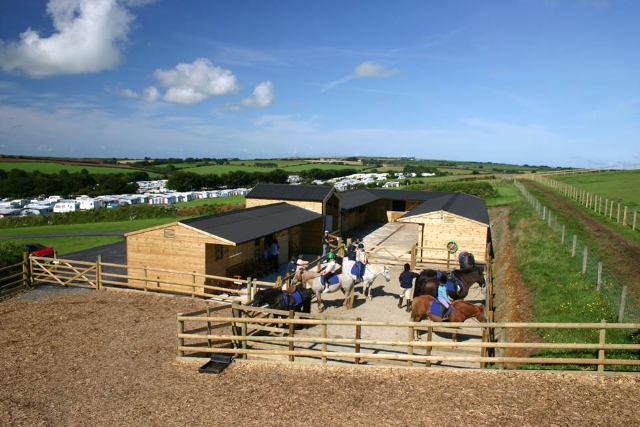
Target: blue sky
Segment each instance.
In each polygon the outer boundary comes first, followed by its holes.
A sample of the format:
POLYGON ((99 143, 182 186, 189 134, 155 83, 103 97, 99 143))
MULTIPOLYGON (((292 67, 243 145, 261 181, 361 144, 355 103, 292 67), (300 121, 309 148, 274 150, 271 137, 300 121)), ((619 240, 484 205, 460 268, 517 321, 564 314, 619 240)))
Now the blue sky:
POLYGON ((0 5, 0 154, 81 157, 172 157, 257 158, 354 156, 414 156, 418 158, 572 167, 606 167, 640 163, 640 2, 633 0, 386 1, 240 0, 229 2, 187 0, 1 0, 0 5))

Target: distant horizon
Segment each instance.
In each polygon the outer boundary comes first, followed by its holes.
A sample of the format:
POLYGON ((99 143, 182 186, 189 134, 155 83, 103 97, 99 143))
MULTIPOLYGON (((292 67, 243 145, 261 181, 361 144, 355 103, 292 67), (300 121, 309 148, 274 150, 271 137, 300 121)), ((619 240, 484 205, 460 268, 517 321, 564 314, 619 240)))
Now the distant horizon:
MULTIPOLYGON (((331 157, 323 156, 315 157, 307 156, 305 157, 284 157, 262 158, 237 158, 189 157, 195 160, 211 159, 241 161, 266 161, 289 160, 326 160, 327 162, 336 161, 342 161, 348 158, 354 157, 360 159, 398 160, 405 159, 410 161, 449 162, 460 163, 472 163, 539 168, 544 168, 555 169, 562 168, 575 169, 567 166, 557 166, 522 164, 518 164, 488 161, 484 162, 472 160, 436 159, 399 156, 401 157, 381 156, 335 156, 331 157)), ((0 153, 0 162, 4 159, 21 159, 62 160, 66 159, 73 160, 107 160, 114 159, 120 163, 120 161, 135 162, 149 160, 164 160, 173 158, 183 160, 187 158, 167 157, 152 157, 146 156, 142 158, 114 157, 78 157, 66 156, 64 157, 50 156, 28 155, 24 154, 11 155, 0 153)))
POLYGON ((166 0, 3 0, 0 4, 0 151, 6 154, 82 158, 228 158, 413 157, 517 165, 543 165, 550 168, 605 168, 640 163, 640 52, 640 2, 613 0, 497 0, 483 3, 473 0, 429 1, 407 0, 395 4, 380 0, 305 0, 210 2, 182 2, 166 0))

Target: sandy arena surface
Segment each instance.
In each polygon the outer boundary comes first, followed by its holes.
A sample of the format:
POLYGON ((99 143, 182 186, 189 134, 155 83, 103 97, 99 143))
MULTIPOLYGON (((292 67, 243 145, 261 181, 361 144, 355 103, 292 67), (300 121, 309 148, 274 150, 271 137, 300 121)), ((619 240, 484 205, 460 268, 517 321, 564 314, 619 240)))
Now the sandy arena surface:
MULTIPOLYGON (((179 426, 212 425, 271 426, 415 426, 424 425, 611 426, 640 424, 637 403, 640 399, 638 375, 604 375, 568 373, 324 366, 283 366, 234 363, 220 375, 198 373, 199 364, 176 361, 176 313, 202 309, 208 303, 192 299, 123 291, 77 291, 66 289, 54 295, 38 298, 19 297, 0 303, 0 426, 179 426)), ((514 270, 514 260, 510 258, 507 210, 501 209, 490 211, 497 254, 495 273, 496 299, 502 303, 496 311, 496 320, 513 320, 514 306, 526 304, 527 291, 514 270)), ((373 313, 408 319, 408 314, 396 307, 397 279, 395 273, 391 282, 377 289, 374 300, 357 306, 365 318, 373 313)), ((342 309, 332 305, 327 310, 328 317, 342 309)))

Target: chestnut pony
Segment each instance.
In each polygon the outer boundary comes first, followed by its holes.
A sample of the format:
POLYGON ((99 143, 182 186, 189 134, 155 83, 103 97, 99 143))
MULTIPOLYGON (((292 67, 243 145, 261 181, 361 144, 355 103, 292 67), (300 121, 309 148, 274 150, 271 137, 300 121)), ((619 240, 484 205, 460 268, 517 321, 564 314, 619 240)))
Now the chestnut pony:
MULTIPOLYGON (((430 295, 421 295, 414 298, 411 314, 411 321, 416 322, 420 322, 426 317, 435 322, 444 322, 440 316, 441 307, 439 302, 434 303, 437 305, 432 312, 432 305, 436 299, 430 295)), ((469 318, 474 318, 480 322, 486 322, 484 306, 480 304, 475 304, 462 300, 456 300, 452 302, 452 311, 447 320, 449 322, 463 322, 469 318)), ((457 331, 451 336, 454 342, 457 337, 457 331)))

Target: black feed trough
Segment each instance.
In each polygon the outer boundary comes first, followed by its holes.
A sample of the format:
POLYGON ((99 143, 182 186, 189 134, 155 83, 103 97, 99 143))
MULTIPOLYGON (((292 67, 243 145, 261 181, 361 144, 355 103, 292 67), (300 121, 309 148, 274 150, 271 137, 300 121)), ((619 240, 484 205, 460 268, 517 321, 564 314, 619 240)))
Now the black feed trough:
POLYGON ((228 355, 212 355, 211 360, 199 368, 199 373, 209 373, 220 374, 229 364, 233 363, 233 358, 228 355))

